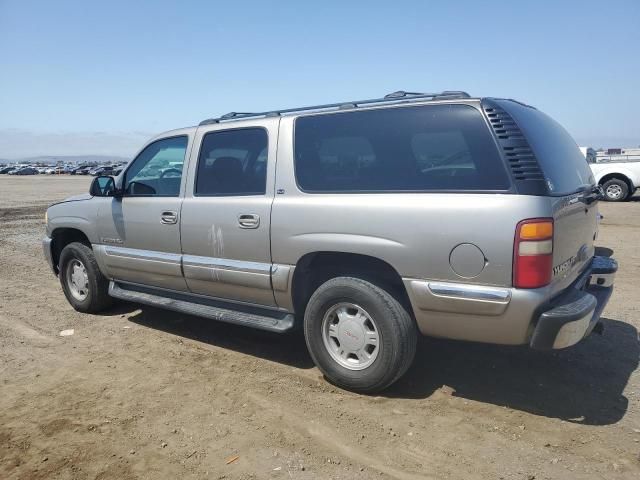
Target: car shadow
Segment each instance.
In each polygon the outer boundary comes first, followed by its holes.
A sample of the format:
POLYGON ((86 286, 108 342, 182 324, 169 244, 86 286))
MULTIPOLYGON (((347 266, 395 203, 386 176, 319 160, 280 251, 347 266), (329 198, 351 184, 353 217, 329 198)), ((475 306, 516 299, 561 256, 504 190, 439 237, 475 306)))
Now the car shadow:
POLYGON ((606 425, 615 423, 623 417, 628 407, 628 400, 623 393, 630 377, 639 365, 640 347, 637 330, 630 324, 620 321, 602 318, 605 329, 602 336, 594 334, 572 348, 560 351, 540 352, 523 347, 511 347, 421 338, 415 361, 406 375, 383 394, 389 397, 414 398, 425 398, 444 385, 457 397, 504 406, 538 415, 562 419, 571 422, 592 425, 606 425))
POLYGON ((295 331, 284 334, 279 334, 188 315, 146 306, 141 306, 130 304, 122 304, 132 306, 131 310, 141 308, 140 312, 130 316, 129 320, 139 325, 163 331, 175 335, 222 348, 231 350, 302 369, 309 369, 315 366, 307 351, 305 342, 301 331, 295 331))
MULTIPOLYGON (((603 318, 604 336, 594 334, 576 346, 565 350, 549 352, 534 351, 524 347, 500 346, 420 337, 416 357, 409 371, 396 383, 378 395, 389 398, 426 399, 446 385, 454 396, 511 408, 543 416, 562 419, 571 422, 593 425, 616 424, 628 410, 628 399, 622 394, 630 376, 638 368, 640 352, 637 330, 630 324, 616 320, 603 318)), ((140 308, 129 320, 139 325, 208 344, 301 369, 314 368, 301 331, 282 335, 224 323, 145 306, 123 304, 122 308, 130 312, 140 308)))

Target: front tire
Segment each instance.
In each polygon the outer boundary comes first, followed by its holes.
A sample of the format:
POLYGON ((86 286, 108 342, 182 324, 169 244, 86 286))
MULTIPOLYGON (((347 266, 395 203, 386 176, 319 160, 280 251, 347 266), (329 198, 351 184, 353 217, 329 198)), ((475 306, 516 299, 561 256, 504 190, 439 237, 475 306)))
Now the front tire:
POLYGON ((63 291, 68 301, 75 310, 85 313, 97 313, 111 306, 112 300, 108 293, 108 281, 99 268, 92 249, 83 243, 73 242, 64 247, 60 255, 59 266, 59 276, 63 291))
POLYGON ((416 351, 417 331, 413 319, 399 301, 385 290, 367 281, 353 277, 336 277, 322 284, 312 295, 307 305, 304 318, 304 330, 307 346, 314 362, 330 382, 346 389, 366 393, 373 393, 384 389, 399 379, 411 365, 416 351))
POLYGON ((625 181, 615 178, 614 178, 609 180, 603 184, 603 188, 605 200, 613 202, 617 202, 625 200, 629 195, 629 187, 625 181))

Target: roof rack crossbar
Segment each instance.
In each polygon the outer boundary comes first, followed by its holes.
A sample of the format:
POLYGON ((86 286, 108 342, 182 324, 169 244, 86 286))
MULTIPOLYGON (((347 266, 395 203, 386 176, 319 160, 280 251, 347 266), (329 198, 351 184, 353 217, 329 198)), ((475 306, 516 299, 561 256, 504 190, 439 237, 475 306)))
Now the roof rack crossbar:
POLYGON ((422 93, 416 92, 396 91, 379 98, 335 103, 285 109, 253 113, 245 113, 231 112, 216 118, 207 119, 199 123, 200 126, 235 120, 258 117, 269 117, 278 116, 291 113, 318 110, 355 108, 360 105, 366 105, 378 103, 406 103, 412 101, 427 99, 445 99, 470 98, 469 93, 462 91, 444 91, 440 93, 422 93))

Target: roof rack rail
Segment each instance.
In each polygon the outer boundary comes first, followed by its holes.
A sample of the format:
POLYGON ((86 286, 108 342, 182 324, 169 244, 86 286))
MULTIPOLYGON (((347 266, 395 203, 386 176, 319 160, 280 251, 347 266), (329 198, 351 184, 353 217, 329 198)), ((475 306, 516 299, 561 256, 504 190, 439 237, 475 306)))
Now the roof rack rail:
POLYGON ((445 97, 460 98, 470 98, 470 96, 467 92, 463 91, 445 91, 438 93, 409 92, 400 90, 388 94, 384 96, 384 99, 390 99, 410 97, 424 97, 441 98, 445 97))
POLYGON ((390 93, 381 98, 370 99, 335 103, 293 108, 254 113, 247 113, 231 112, 219 117, 208 119, 200 122, 199 126, 248 118, 259 117, 272 117, 290 113, 318 110, 337 109, 342 110, 347 109, 356 108, 360 105, 365 105, 379 103, 403 103, 420 100, 431 99, 431 100, 442 99, 471 98, 467 92, 461 91, 445 91, 438 93, 405 92, 401 90, 390 93))
POLYGON ((244 112, 230 112, 226 114, 225 114, 220 117, 221 120, 227 120, 242 116, 251 116, 255 115, 254 113, 244 112))
POLYGON ((396 91, 388 94, 384 96, 385 99, 400 98, 407 97, 405 96, 410 96, 425 95, 424 93, 418 92, 408 92, 400 90, 401 91, 396 91))

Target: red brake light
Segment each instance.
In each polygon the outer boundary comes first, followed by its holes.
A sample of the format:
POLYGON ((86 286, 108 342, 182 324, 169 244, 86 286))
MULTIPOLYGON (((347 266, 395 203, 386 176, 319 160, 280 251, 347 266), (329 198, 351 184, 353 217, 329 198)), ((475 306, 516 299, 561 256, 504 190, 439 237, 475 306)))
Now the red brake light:
POLYGON ((515 236, 513 260, 513 285, 517 288, 537 288, 542 287, 550 283, 552 278, 553 234, 553 219, 547 218, 526 219, 518 223, 515 236))

